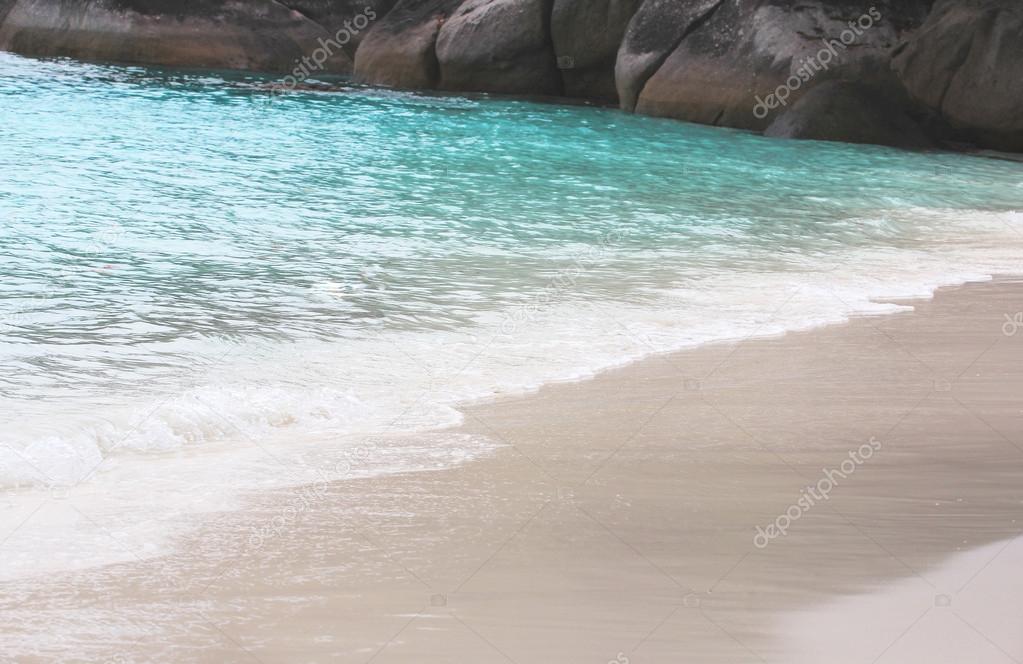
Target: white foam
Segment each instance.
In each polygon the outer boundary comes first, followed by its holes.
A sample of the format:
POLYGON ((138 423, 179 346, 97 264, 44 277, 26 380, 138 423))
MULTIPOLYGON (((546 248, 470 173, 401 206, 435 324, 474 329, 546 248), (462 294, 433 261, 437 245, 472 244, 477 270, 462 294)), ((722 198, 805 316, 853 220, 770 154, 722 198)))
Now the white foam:
MULTIPOLYGON (((494 442, 463 434, 420 434, 413 436, 373 436, 317 440, 307 439, 264 438, 246 445, 239 441, 202 446, 178 453, 142 457, 123 454, 108 459, 100 473, 79 484, 0 493, 0 506, 12 531, 5 541, 0 580, 126 561, 134 561, 166 553, 175 540, 198 526, 199 518, 240 508, 245 497, 261 491, 304 485, 321 486, 325 483, 408 472, 420 472, 449 468, 492 451, 496 446, 494 442)), ((254 531, 250 536, 260 542, 268 536, 287 536, 287 521, 267 533, 254 531)))
MULTIPOLYGON (((136 487, 138 500, 152 493, 155 481, 168 498, 151 509, 174 515, 222 508, 244 490, 280 484, 280 470, 256 459, 303 454, 342 455, 352 448, 384 449, 378 441, 459 424, 458 403, 534 389, 547 382, 578 379, 649 355, 714 342, 770 335, 844 321, 857 314, 879 315, 907 309, 878 299, 929 297, 937 287, 991 278, 994 274, 1023 274, 1023 215, 911 209, 924 226, 943 229, 941 235, 918 247, 849 249, 816 256, 789 257, 772 271, 701 266, 679 271, 678 284, 600 301, 576 297, 570 286, 557 288, 512 310, 477 314, 475 324, 458 330, 418 331, 382 330, 356 338, 254 347, 224 347, 221 360, 205 367, 180 391, 100 409, 67 403, 61 414, 39 419, 40 427, 7 433, 0 449, 0 480, 14 515, 25 513, 53 487, 75 486, 69 490, 87 501, 104 491, 118 495, 130 506, 133 494, 122 487, 136 487), (189 499, 215 485, 222 488, 200 501, 189 499)), ((443 462, 452 463, 490 452, 495 441, 442 438, 443 462)), ((386 473, 422 469, 422 458, 413 453, 392 455, 386 473)), ((31 573, 31 559, 23 564, 5 564, 5 573, 31 573)), ((86 555, 91 564, 106 558, 86 555)))

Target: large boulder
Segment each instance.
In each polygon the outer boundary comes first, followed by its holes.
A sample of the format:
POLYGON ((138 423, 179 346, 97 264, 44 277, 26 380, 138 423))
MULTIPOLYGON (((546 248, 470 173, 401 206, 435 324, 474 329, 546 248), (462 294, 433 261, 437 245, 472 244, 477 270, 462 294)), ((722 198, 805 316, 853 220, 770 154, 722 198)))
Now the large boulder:
MULTIPOLYGON (((780 109, 794 102, 812 86, 828 79, 853 79, 877 88, 897 90, 898 84, 889 67, 889 52, 907 29, 921 22, 929 0, 888 0, 866 8, 856 0, 839 0, 793 3, 786 0, 690 0, 680 5, 691 10, 681 25, 674 19, 666 21, 675 28, 676 43, 658 64, 654 52, 645 57, 649 63, 630 84, 625 76, 619 77, 619 90, 628 85, 636 91, 636 112, 697 122, 758 130, 766 129, 780 109)), ((669 17, 644 16, 648 5, 657 9, 668 0, 648 0, 629 28, 631 38, 641 19, 648 25, 660 25, 669 17)), ((619 54, 619 68, 644 54, 636 49, 637 39, 627 38, 619 54)), ((666 46, 668 29, 661 27, 660 45, 666 46)), ((630 98, 623 93, 623 104, 630 98)))
POLYGON ((351 35, 350 39, 345 39, 344 50, 354 61, 354 54, 362 38, 369 30, 365 27, 361 28, 354 23, 359 14, 364 14, 373 22, 387 14, 395 4, 396 0, 279 0, 283 4, 296 11, 323 28, 327 33, 337 35, 338 33, 351 35))
POLYGON ((793 105, 774 120, 764 133, 772 137, 836 141, 867 144, 875 144, 914 149, 934 148, 935 144, 912 117, 906 104, 889 94, 884 94, 856 82, 830 81, 813 87, 793 105))
POLYGON ((493 92, 509 94, 554 95, 561 92, 560 80, 549 38, 547 21, 548 9, 544 0, 466 0, 440 28, 436 45, 436 55, 440 70, 439 88, 448 90, 493 92))
POLYGON ((718 9, 723 0, 690 0, 682 2, 675 0, 645 0, 630 22, 616 58, 615 77, 620 106, 625 110, 634 111, 641 92, 646 83, 685 37, 718 9))
POLYGON ((14 6, 16 0, 0 0, 0 25, 1 27, 6 17, 9 12, 14 6))
POLYGON ((302 13, 274 0, 254 0, 243 3, 220 0, 174 3, 158 0, 11 0, 0 24, 0 48, 34 56, 69 56, 87 60, 123 62, 184 67, 233 69, 278 72, 291 72, 320 48, 315 66, 307 59, 304 64, 308 72, 349 73, 353 62, 340 45, 323 49, 322 44, 334 36, 302 13))
POLYGON ((938 110, 945 121, 957 131, 957 137, 995 149, 1023 151, 1023 6, 1016 0, 941 0, 921 28, 909 37, 896 53, 894 66, 909 93, 926 105, 938 110))
POLYGON ((562 77, 564 94, 568 96, 615 102, 617 98, 615 79, 615 65, 618 50, 630 21, 642 0, 554 0, 550 22, 551 40, 562 77))
POLYGON ((439 79, 439 66, 436 55, 436 43, 441 27, 460 5, 463 0, 400 0, 388 14, 376 22, 362 40, 355 55, 355 79, 364 83, 409 89, 428 89, 437 87, 439 79))

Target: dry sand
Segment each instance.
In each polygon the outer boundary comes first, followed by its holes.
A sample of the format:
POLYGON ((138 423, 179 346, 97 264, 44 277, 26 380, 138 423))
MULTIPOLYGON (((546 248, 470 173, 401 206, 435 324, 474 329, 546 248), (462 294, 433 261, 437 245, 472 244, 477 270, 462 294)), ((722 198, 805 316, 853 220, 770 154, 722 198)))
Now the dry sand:
POLYGON ((1023 662, 1023 540, 1023 432, 1023 333, 1004 335, 1005 316, 1023 310, 1023 281, 1004 280, 943 291, 912 313, 854 320, 851 324, 656 357, 582 382, 548 386, 535 394, 468 407, 463 432, 501 440, 498 453, 453 469, 334 483, 307 501, 292 490, 254 497, 250 509, 213 518, 173 556, 0 585, 0 641, 13 661, 590 663, 745 662, 1023 662), (795 508, 805 488, 847 460, 854 468, 821 500, 795 508), (250 533, 287 506, 297 506, 286 529, 253 547, 250 533), (757 547, 753 536, 788 510, 797 516, 785 534, 757 547))

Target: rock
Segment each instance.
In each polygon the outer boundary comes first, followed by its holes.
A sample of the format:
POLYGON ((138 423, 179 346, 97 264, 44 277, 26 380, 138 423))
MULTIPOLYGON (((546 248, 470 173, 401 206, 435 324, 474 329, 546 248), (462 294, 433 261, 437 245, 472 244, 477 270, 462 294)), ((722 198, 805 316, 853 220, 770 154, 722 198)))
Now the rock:
POLYGON ((888 54, 906 27, 922 19, 926 1, 882 2, 865 10, 860 2, 846 1, 791 3, 784 0, 723 0, 719 3, 703 0, 686 6, 699 6, 703 13, 690 19, 676 46, 641 88, 636 105, 636 112, 705 123, 763 131, 773 119, 775 109, 795 102, 814 83, 836 78, 855 80, 879 89, 897 90, 899 84, 890 70, 888 54))
POLYGON ((343 34, 345 30, 352 36, 344 46, 345 51, 354 61, 354 54, 362 38, 368 31, 367 27, 358 28, 352 21, 360 14, 366 14, 371 22, 386 15, 395 4, 395 0, 280 0, 286 5, 320 26, 329 34, 343 34))
POLYGON ((548 33, 545 0, 466 0, 441 27, 437 39, 436 54, 440 70, 439 88, 448 90, 493 92, 509 94, 554 95, 561 93, 561 85, 548 33))
POLYGON ((0 0, 0 25, 1 27, 9 11, 13 8, 15 4, 15 0, 0 0))
POLYGON ((313 66, 307 61, 307 69, 327 73, 349 73, 352 68, 351 58, 340 48, 322 49, 320 40, 328 40, 333 36, 300 12, 272 0, 255 0, 243 3, 215 0, 172 5, 163 0, 11 0, 0 25, 0 48, 32 56, 66 56, 95 61, 109 61, 184 67, 234 69, 277 72, 289 72, 318 49, 323 57, 313 66))
POLYGON ((684 2, 673 0, 645 0, 631 20, 617 55, 615 70, 616 84, 621 107, 629 111, 634 111, 641 92, 648 79, 656 72, 685 36, 698 26, 720 6, 723 0, 695 0, 684 2))
POLYGON ((439 67, 435 51, 436 42, 441 27, 460 4, 462 0, 399 0, 392 10, 371 28, 356 51, 355 62, 355 77, 359 82, 408 89, 426 89, 435 88, 439 80, 439 67))
POLYGON ((615 82, 615 64, 618 50, 630 21, 642 0, 554 0, 550 23, 551 40, 562 79, 564 94, 568 96, 615 102, 618 98, 615 82))
POLYGON ((972 141, 989 148, 1018 151, 1023 150, 1023 7, 1015 0, 940 0, 919 30, 910 36, 898 49, 893 64, 907 90, 916 99, 938 111, 944 120, 956 130, 956 138, 972 141))
POLYGON ((905 106, 889 94, 884 94, 858 83, 841 81, 829 81, 811 88, 793 105, 774 120, 764 133, 772 137, 821 140, 884 145, 903 148, 924 149, 936 147, 934 143, 910 116, 905 106))

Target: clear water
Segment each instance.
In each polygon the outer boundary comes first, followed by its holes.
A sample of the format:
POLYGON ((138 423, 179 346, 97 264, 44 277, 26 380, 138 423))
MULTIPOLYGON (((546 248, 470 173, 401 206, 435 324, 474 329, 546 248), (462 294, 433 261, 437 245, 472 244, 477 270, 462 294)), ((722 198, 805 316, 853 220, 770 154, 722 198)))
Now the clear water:
POLYGON ((956 155, 908 153, 876 147, 770 140, 745 133, 627 115, 613 110, 366 90, 296 94, 269 102, 253 78, 30 60, 0 53, 0 486, 97 482, 109 461, 127 455, 151 469, 206 445, 345 440, 457 423, 456 402, 580 376, 657 351, 839 321, 853 313, 894 311, 871 297, 927 295, 937 286, 1023 269, 1023 165, 956 155))

